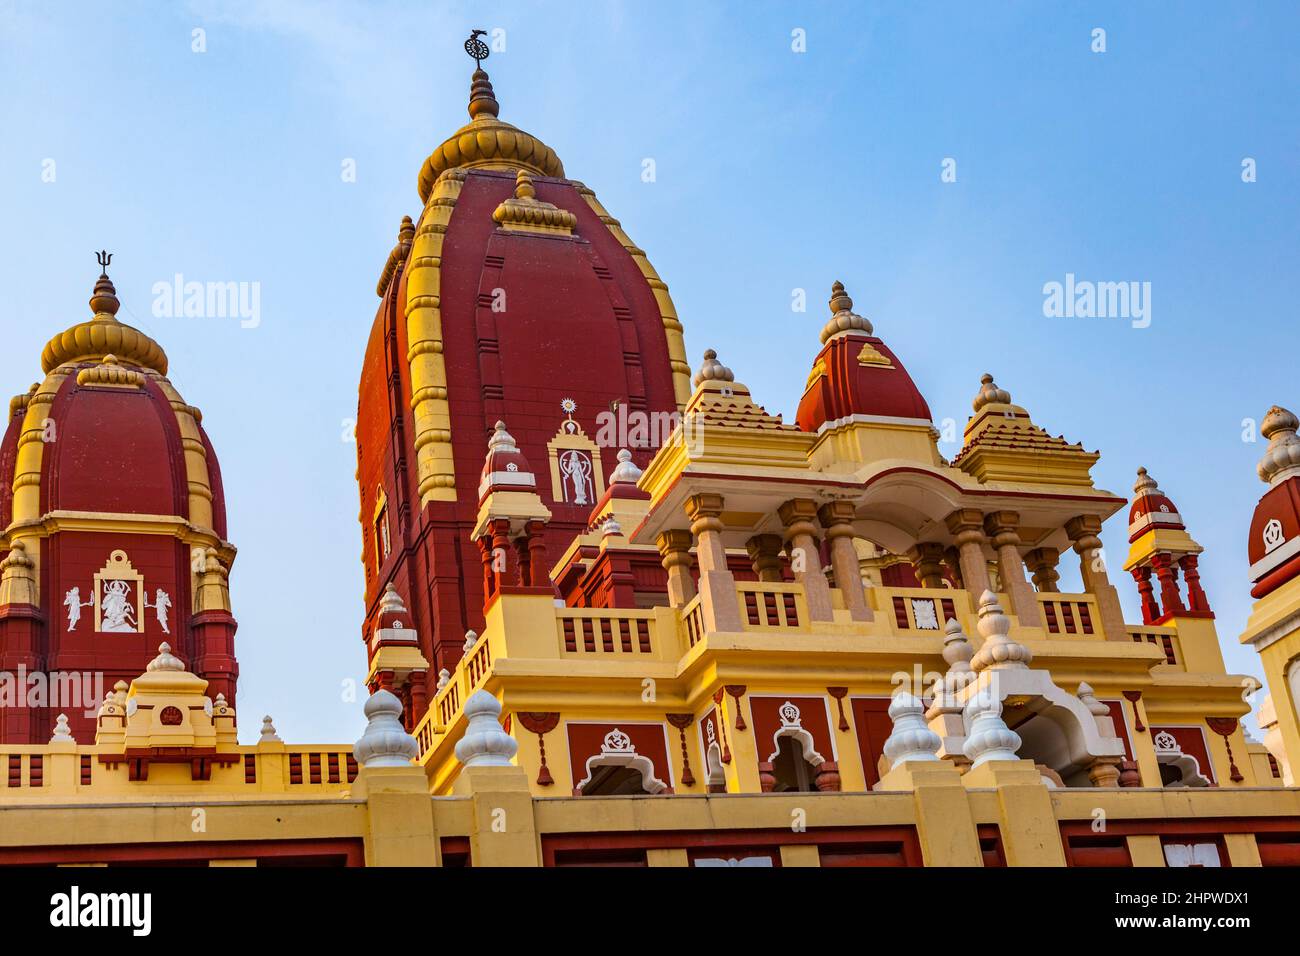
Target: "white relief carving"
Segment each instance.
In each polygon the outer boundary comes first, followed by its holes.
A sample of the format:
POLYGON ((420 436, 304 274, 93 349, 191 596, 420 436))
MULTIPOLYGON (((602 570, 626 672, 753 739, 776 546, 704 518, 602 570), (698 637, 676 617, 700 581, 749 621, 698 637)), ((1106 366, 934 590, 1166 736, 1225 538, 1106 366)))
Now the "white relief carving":
POLYGON ((916 629, 939 630, 939 625, 934 601, 926 599, 912 599, 911 603, 916 629))
POLYGON ((773 867, 771 856, 748 856, 739 858, 697 858, 694 862, 694 867, 773 867))
POLYGON ((68 609, 68 632, 73 632, 80 619, 82 607, 91 607, 95 604, 93 599, 83 603, 80 599, 80 587, 73 587, 66 593, 64 604, 68 609))
POLYGON ((1276 517, 1268 521, 1263 530, 1262 537, 1266 552, 1271 552, 1284 543, 1284 534, 1281 522, 1276 517))
POLYGON ((577 505, 588 505, 594 502, 594 488, 592 478, 593 465, 588 453, 575 449, 565 450, 559 457, 558 462, 562 478, 562 488, 565 502, 577 505))
POLYGON ((815 748, 815 741, 810 732, 802 726, 802 718, 800 708, 787 699, 777 712, 782 723, 773 736, 774 749, 767 762, 775 762, 780 752, 780 738, 791 737, 802 745, 803 759, 813 767, 819 767, 826 759, 815 748))
POLYGON ((134 611, 129 602, 130 588, 126 581, 113 580, 103 582, 103 589, 101 609, 101 623, 100 630, 104 632, 136 632, 138 628, 134 611))
POLYGON ((164 633, 170 634, 168 616, 168 611, 172 605, 169 595, 161 589, 157 589, 154 603, 150 604, 146 599, 142 605, 146 608, 151 608, 155 610, 158 622, 164 633))
POLYGON ((1175 737, 1167 731, 1161 731, 1154 739, 1154 743, 1157 750, 1171 752, 1176 751, 1181 752, 1181 749, 1175 737))
POLYGON ((635 747, 627 734, 615 727, 612 731, 605 735, 601 749, 602 753, 635 754, 635 747))
POLYGON ((1169 844, 1164 847, 1164 853, 1167 866, 1172 867, 1221 867, 1221 862, 1218 847, 1213 843, 1198 843, 1194 844, 1169 844))

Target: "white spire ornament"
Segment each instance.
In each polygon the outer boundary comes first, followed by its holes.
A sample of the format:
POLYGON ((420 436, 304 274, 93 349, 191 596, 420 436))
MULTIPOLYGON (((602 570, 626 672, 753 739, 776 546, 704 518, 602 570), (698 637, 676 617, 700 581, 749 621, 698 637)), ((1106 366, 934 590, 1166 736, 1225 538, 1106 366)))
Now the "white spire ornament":
POLYGON ((57 717, 54 731, 49 744, 62 743, 76 743, 75 739, 71 733, 68 717, 65 713, 60 713, 57 717))
POLYGON ((1002 702, 990 693, 982 692, 974 695, 967 703, 963 715, 969 733, 962 751, 975 767, 992 760, 1019 760, 1017 752, 1022 742, 1018 734, 1008 728, 1002 717, 1002 702))
POLYGON ((408 767, 419 756, 419 745, 415 738, 407 733, 400 720, 402 709, 401 701, 389 691, 380 689, 368 699, 363 709, 368 721, 366 729, 354 746, 354 757, 363 767, 408 767))
POLYGON ((908 761, 938 761, 937 753, 942 744, 942 739, 927 726, 922 701, 914 695, 904 691, 895 692, 887 713, 893 722, 893 728, 883 747, 884 754, 891 760, 891 770, 908 761))
POLYGON ((978 673, 989 667, 1000 669, 1025 668, 1032 659, 1032 652, 1025 646, 1009 638, 1010 620, 1004 613, 993 592, 986 589, 980 597, 978 630, 984 641, 973 660, 973 670, 978 673))
POLYGON ((518 748, 517 742, 501 728, 500 721, 501 705, 494 696, 482 689, 472 693, 466 702, 464 709, 468 722, 464 736, 455 746, 456 757, 464 766, 509 766, 518 748))
POLYGON ((1300 439, 1297 435, 1297 430, 1300 426, 1300 419, 1290 411, 1279 406, 1272 406, 1261 423, 1261 434, 1269 440, 1269 444, 1256 469, 1261 480, 1274 486, 1300 473, 1300 439))
POLYGON ((282 739, 279 737, 271 716, 267 715, 263 718, 259 741, 259 743, 281 743, 282 739))

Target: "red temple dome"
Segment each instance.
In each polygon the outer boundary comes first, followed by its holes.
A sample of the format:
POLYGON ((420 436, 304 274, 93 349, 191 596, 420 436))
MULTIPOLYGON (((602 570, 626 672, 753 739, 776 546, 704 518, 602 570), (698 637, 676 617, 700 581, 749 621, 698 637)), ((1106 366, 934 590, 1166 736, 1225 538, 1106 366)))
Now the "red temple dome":
POLYGON ((1300 437, 1296 437, 1300 421, 1290 410, 1275 405, 1269 410, 1261 426, 1261 433, 1270 442, 1258 466, 1258 475, 1271 486, 1256 506, 1250 529, 1248 542, 1249 576, 1254 585, 1252 596, 1259 599, 1300 574, 1300 437))
POLYGON ((1182 518, 1173 502, 1159 488, 1155 480, 1150 477, 1145 467, 1140 467, 1137 472, 1138 478, 1133 488, 1135 496, 1129 515, 1129 539, 1131 543, 1154 527, 1166 528, 1174 530, 1186 530, 1182 518))
MULTIPOLYGON (((165 638, 216 693, 233 703, 238 670, 233 651, 234 622, 225 578, 236 551, 227 540, 225 505, 219 464, 198 409, 186 403, 165 375, 168 365, 163 349, 147 335, 116 320, 120 304, 106 270, 111 256, 100 254, 102 271, 90 300, 92 317, 51 338, 42 355, 45 379, 11 401, 8 426, 0 446, 0 551, 0 568, 0 669, 97 671, 108 685, 137 677, 165 638)), ((0 741, 47 740, 53 713, 39 707, 0 712, 0 741)), ((86 733, 93 723, 80 712, 69 715, 73 732, 86 733)))
POLYGON ((829 304, 832 316, 821 332, 822 348, 816 358, 796 414, 797 423, 802 430, 812 432, 854 421, 930 425, 931 414, 926 401, 896 355, 876 336, 870 321, 852 311, 853 302, 839 281, 834 284, 829 304))
POLYGON ((502 421, 496 421, 494 433, 489 440, 487 454, 479 487, 479 501, 494 491, 504 491, 535 490, 537 483, 527 460, 502 421))

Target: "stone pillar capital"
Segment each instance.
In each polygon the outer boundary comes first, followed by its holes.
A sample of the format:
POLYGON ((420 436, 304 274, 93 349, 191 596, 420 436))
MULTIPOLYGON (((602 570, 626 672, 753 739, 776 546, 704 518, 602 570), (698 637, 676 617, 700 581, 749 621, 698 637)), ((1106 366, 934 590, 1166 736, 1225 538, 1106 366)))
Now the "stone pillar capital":
POLYGON ((666 559, 672 554, 689 553, 693 543, 693 538, 689 530, 682 529, 671 529, 660 532, 656 539, 656 544, 661 555, 666 559))
POLYGON ((966 508, 953 511, 945 518, 945 522, 950 532, 955 535, 965 532, 974 531, 982 532, 984 521, 984 515, 977 509, 966 508))
POLYGON ((816 522, 818 507, 812 499, 791 499, 782 504, 778 510, 778 515, 786 529, 786 539, 788 540, 797 535, 804 534, 816 537, 818 530, 816 522))
POLYGON ((1020 524, 1020 516, 1014 511, 999 511, 986 514, 984 520, 984 531, 992 540, 995 547, 1002 547, 1008 545, 1018 546, 1020 542, 1018 531, 1020 524))
POLYGON ((1081 555, 1090 550, 1100 547, 1101 543, 1099 538, 1102 524, 1101 519, 1094 515, 1079 515, 1068 520, 1065 525, 1065 529, 1073 544, 1074 550, 1081 555))
POLYGON ((724 501, 721 495, 709 493, 701 493, 689 497, 685 504, 685 512, 692 523, 691 532, 698 535, 702 532, 711 531, 720 532, 723 528, 721 517, 724 501))
POLYGON ((844 500, 837 500, 822 505, 817 512, 817 516, 822 526, 827 529, 828 536, 832 538, 854 534, 852 523, 856 517, 856 508, 852 501, 844 500))

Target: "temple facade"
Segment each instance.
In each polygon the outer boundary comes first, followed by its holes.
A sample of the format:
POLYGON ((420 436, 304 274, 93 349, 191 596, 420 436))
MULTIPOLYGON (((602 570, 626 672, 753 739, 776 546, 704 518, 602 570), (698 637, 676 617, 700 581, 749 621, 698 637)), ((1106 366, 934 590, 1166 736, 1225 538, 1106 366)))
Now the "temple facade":
POLYGON ((1257 682, 1226 672, 1191 515, 1176 508, 1177 480, 1138 469, 1131 497, 1095 487, 1097 452, 1048 431, 1014 387, 1014 370, 944 369, 971 378, 972 406, 959 452, 945 459, 926 399, 887 340, 891 318, 860 315, 845 285, 833 282, 821 327, 809 325, 806 386, 791 422, 772 412, 714 349, 690 366, 668 289, 621 227, 540 139, 504 122, 488 74, 475 64, 467 124, 438 146, 419 172, 420 215, 403 220, 378 282, 379 305, 362 361, 357 436, 368 680, 367 723, 356 744, 297 745, 281 740, 269 715, 238 741, 221 480, 197 414, 167 387, 161 348, 116 321, 111 283, 101 275, 90 320, 46 348, 47 381, 16 401, 0 460, 6 496, 0 637, 5 666, 60 667, 112 649, 112 683, 89 716, 32 709, 1 747, 0 862, 104 863, 204 860, 214 865, 1047 866, 1247 866, 1300 864, 1300 717, 1300 421, 1277 407, 1264 420, 1266 483, 1248 540, 1256 606, 1244 639, 1260 651, 1271 694, 1259 710, 1263 742, 1244 733, 1257 682), (128 462, 100 477, 105 428, 137 429, 145 410, 157 419, 151 482, 140 488, 128 462), (1104 521, 1125 511, 1130 549, 1121 567, 1108 565, 1100 537, 1104 521), (1125 621, 1117 588, 1136 588, 1142 621, 1125 621), (54 451, 37 434, 46 418, 68 422, 54 451), (168 594, 173 615, 160 625, 156 588, 168 594), (219 829, 195 826, 208 812, 222 814, 219 829))

